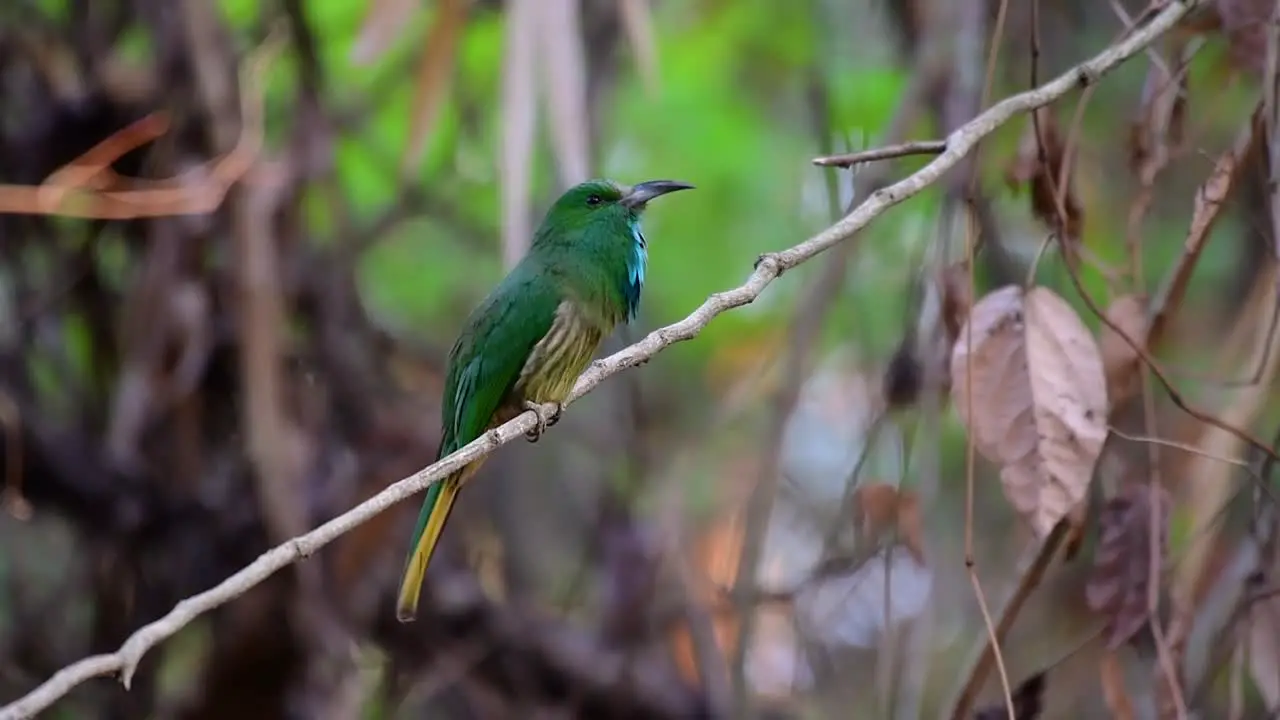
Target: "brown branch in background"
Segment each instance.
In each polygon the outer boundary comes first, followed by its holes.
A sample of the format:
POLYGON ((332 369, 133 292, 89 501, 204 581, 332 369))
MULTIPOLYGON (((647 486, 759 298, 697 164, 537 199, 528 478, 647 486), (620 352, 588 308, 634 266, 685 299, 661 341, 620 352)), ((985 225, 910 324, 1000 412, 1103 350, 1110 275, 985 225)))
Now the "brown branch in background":
POLYGON ((942 140, 930 140, 908 142, 856 152, 819 157, 812 160, 812 164, 824 167, 850 168, 860 164, 895 158, 918 155, 936 155, 946 151, 946 142, 942 140))
MULTIPOLYGON (((669 346, 696 337, 718 315, 753 302, 780 275, 841 244, 890 208, 924 191, 957 165, 982 139, 1015 117, 1062 97, 1083 82, 1091 83, 1135 54, 1172 27, 1196 2, 1167 5, 1145 27, 1040 87, 1008 97, 949 135, 945 152, 909 177, 875 192, 843 219, 802 243, 761 257, 747 280, 737 288, 715 293, 684 319, 653 331, 640 341, 595 363, 580 377, 569 399, 571 404, 612 375, 644 363, 669 346)), ((423 491, 426 487, 527 432, 535 425, 537 414, 531 410, 489 432, 453 454, 388 487, 371 498, 312 531, 273 548, 217 586, 179 602, 168 614, 139 629, 115 652, 93 656, 67 666, 29 694, 0 709, 0 720, 16 720, 37 714, 91 678, 117 673, 127 688, 145 654, 202 615, 238 597, 292 563, 310 555, 399 502, 423 491)), ((747 565, 748 574, 754 576, 755 566, 747 565)))
POLYGON ((66 193, 78 188, 104 190, 120 183, 121 178, 109 168, 112 164, 128 153, 162 136, 169 128, 169 119, 167 113, 155 112, 141 118, 100 142, 77 159, 51 174, 41 186, 42 194, 41 207, 57 207, 66 193))
MULTIPOLYGON (((210 213, 221 205, 231 187, 243 178, 257 158, 262 146, 262 99, 256 92, 242 95, 242 118, 258 118, 256 123, 245 122, 235 146, 222 157, 175 177, 160 181, 121 177, 110 171, 109 165, 136 148, 161 136, 167 128, 168 120, 164 114, 148 115, 109 137, 68 165, 56 171, 40 186, 0 185, 0 214, 55 215, 70 217, 119 220, 210 213)), ((242 71, 242 86, 260 89, 267 69, 283 46, 284 35, 274 32, 248 61, 242 71)))

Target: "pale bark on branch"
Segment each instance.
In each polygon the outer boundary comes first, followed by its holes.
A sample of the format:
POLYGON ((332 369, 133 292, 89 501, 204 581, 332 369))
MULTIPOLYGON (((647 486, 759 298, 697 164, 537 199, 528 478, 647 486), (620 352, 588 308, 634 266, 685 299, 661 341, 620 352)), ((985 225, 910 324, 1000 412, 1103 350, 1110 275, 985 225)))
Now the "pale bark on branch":
MULTIPOLYGON (((886 210, 925 190, 961 161, 980 140, 1015 117, 1055 101, 1076 88, 1088 86, 1157 39, 1204 0, 1170 2, 1146 24, 1092 58, 1038 88, 1006 98, 945 138, 945 151, 919 171, 893 185, 877 191, 840 221, 805 241, 782 251, 763 255, 746 281, 736 288, 713 294, 684 319, 649 333, 644 339, 594 364, 579 379, 568 402, 576 400, 613 375, 646 362, 668 346, 696 337, 715 316, 753 302, 781 273, 802 264, 855 234, 886 210)), ((63 668, 31 693, 0 709, 0 720, 21 720, 37 714, 91 678, 117 673, 127 689, 143 655, 203 614, 234 599, 288 565, 305 558, 346 533, 471 462, 524 435, 537 422, 534 412, 527 412, 484 435, 453 454, 396 483, 342 515, 261 555, 258 559, 213 588, 179 602, 167 615, 137 630, 116 652, 89 657, 63 668)))

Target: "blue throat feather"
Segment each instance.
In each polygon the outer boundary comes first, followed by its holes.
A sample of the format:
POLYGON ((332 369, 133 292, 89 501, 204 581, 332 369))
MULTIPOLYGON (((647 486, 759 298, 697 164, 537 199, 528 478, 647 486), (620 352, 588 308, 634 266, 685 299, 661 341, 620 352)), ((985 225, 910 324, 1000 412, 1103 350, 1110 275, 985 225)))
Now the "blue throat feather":
POLYGON ((628 276, 624 289, 627 322, 634 320, 637 315, 641 292, 644 286, 647 261, 647 244, 641 230, 639 219, 635 218, 629 223, 633 239, 632 254, 627 264, 628 276))

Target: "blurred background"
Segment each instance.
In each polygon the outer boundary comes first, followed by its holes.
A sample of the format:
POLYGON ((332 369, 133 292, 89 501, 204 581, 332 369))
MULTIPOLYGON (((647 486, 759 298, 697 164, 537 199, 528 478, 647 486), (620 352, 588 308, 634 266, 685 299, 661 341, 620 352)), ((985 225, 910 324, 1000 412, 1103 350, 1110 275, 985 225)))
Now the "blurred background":
MULTIPOLYGON (((397 625, 392 602, 420 495, 399 505, 187 627, 145 657, 128 693, 111 677, 82 684, 42 718, 723 718, 743 688, 767 717, 910 718, 948 716, 966 682, 976 691, 962 717, 1005 717, 999 673, 973 671, 986 636, 974 579, 993 618, 1016 617, 1002 653, 1020 717, 1152 717, 1163 701, 1153 633, 1117 637, 1116 616, 1147 622, 1145 545, 1103 561, 1096 550, 1125 488, 1157 477, 1172 501, 1159 622, 1183 618, 1183 702, 1204 717, 1259 717, 1280 705, 1280 606, 1273 595, 1275 546, 1261 457, 1239 438, 1181 412, 1157 383, 1112 405, 1113 426, 1074 556, 1057 558, 1019 603, 1040 544, 1002 496, 996 467, 977 461, 972 519, 973 578, 966 569, 965 434, 938 383, 955 332, 956 272, 968 238, 981 237, 976 293, 1033 276, 1059 291, 1097 332, 1096 312, 1129 295, 1165 314, 1157 351, 1185 402, 1268 438, 1280 420, 1272 395, 1276 310, 1270 126, 1250 119, 1275 66, 1267 0, 1222 0, 1094 86, 1075 91, 1043 113, 1042 146, 1022 117, 1000 129, 952 173, 843 244, 778 279, 760 298, 586 395, 541 442, 502 447, 463 494, 431 569, 417 623, 397 625), (1195 199, 1225 152, 1230 199, 1218 218, 1195 199), (1080 258, 1077 288, 1057 248, 1038 255, 1051 229, 1066 235, 1080 258), (1088 600, 1100 572, 1123 586, 1123 609, 1088 600), (1067 180, 1062 216, 1042 194, 1047 176, 1067 180), (1193 588, 1185 614, 1168 610, 1179 588, 1193 588), (1165 291, 1180 272, 1191 279, 1174 300, 1165 291), (1167 446, 1124 439, 1160 435, 1167 446)), ((946 134, 1001 98, 1049 79, 1111 44, 1147 6, 1135 0, 392 0, 5 0, 0 6, 0 606, 0 703, 15 700, 76 658, 116 649, 132 632, 286 540, 332 518, 435 459, 445 356, 465 316, 521 255, 546 206, 567 186, 589 177, 687 180, 699 189, 647 212, 650 272, 639 320, 607 341, 611 353, 747 278, 757 257, 816 234, 873 191, 930 161, 921 155, 845 169, 814 166, 812 158, 946 134), (34 187, 109 137, 119 158, 60 213, 36 212, 34 187), (170 208, 121 219, 94 191, 136 190, 132 205, 170 208), (117 134, 139 119, 154 141, 117 134)))

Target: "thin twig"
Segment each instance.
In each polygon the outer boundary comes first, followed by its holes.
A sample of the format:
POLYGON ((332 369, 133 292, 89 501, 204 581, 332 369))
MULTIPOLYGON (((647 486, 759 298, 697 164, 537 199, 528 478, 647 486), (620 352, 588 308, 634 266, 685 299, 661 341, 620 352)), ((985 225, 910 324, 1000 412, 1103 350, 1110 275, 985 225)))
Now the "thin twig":
MULTIPOLYGON (((1155 126, 1155 156, 1143 161, 1139 169, 1140 190, 1130 215, 1126 238, 1130 259, 1129 273, 1139 297, 1147 296, 1145 265, 1142 255, 1141 231, 1153 198, 1156 178, 1166 167, 1170 158, 1170 134, 1180 86, 1166 66, 1157 64, 1169 79, 1169 84, 1162 86, 1152 102, 1149 116, 1155 126)), ((1147 621, 1157 653, 1157 673, 1164 681, 1158 692, 1162 716, 1171 713, 1180 720, 1186 718, 1187 712, 1178 669, 1180 653, 1168 642, 1158 620, 1161 584, 1162 546, 1160 539, 1162 533, 1161 502, 1148 502, 1148 567, 1146 607, 1147 621)), ((1149 436, 1159 437, 1150 370, 1145 366, 1139 369, 1144 432, 1149 436)), ((1148 481, 1150 497, 1155 498, 1163 485, 1159 443, 1147 443, 1148 463, 1148 481)), ((1159 56, 1158 52, 1149 49, 1148 54, 1159 56)))
POLYGON ((908 142, 856 152, 813 158, 812 163, 817 166, 848 168, 860 164, 914 155, 939 155, 947 149, 946 140, 909 141, 908 142))
POLYGON ((1038 587, 1067 534, 1070 522, 1064 518, 1054 528, 1039 547, 1031 565, 1022 576, 1013 594, 1002 610, 997 621, 993 640, 989 640, 968 673, 966 682, 954 704, 951 716, 952 720, 964 720, 968 718, 990 671, 995 662, 999 643, 1007 634, 1032 592, 1038 587))
MULTIPOLYGON (((1054 101, 1082 84, 1092 83, 1147 46, 1203 0, 1169 4, 1138 31, 1038 88, 1008 97, 948 136, 946 151, 911 176, 872 194, 845 218, 816 235, 790 248, 761 256, 749 278, 739 287, 713 294, 684 319, 649 333, 644 339, 604 359, 594 362, 578 381, 566 404, 572 403, 612 375, 644 363, 668 346, 695 338, 716 316, 753 302, 779 275, 834 247, 863 228, 883 212, 930 187, 969 153, 978 141, 1017 116, 1054 101)), ((359 525, 507 443, 521 437, 537 423, 537 413, 528 411, 409 477, 396 482, 368 500, 306 534, 275 547, 212 589, 180 601, 171 612, 134 632, 116 652, 89 657, 64 668, 27 695, 0 709, 0 720, 19 720, 34 716, 91 678, 118 673, 127 689, 142 657, 152 648, 210 610, 227 603, 285 567, 312 554, 359 525)))
MULTIPOLYGON (((1010 680, 1000 645, 1002 637, 994 625, 978 574, 973 542, 973 513, 975 493, 975 474, 976 452, 973 435, 967 433, 966 448, 966 483, 965 508, 964 564, 980 610, 987 636, 988 647, 998 672, 1006 710, 1010 720, 1017 720, 1010 680)), ((980 105, 985 105, 994 82, 995 69, 1002 43, 1008 8, 1008 0, 1001 0, 990 44, 980 105)), ((976 247, 974 228, 974 213, 966 213, 966 255, 970 297, 976 297, 975 282, 976 263, 974 255, 976 247)), ((966 426, 972 427, 973 411, 973 393, 966 393, 966 426)), ((970 171, 968 196, 972 196, 977 180, 977 163, 975 158, 970 171)), ((966 322, 966 345, 973 348, 973 323, 966 322)), ((972 387, 973 363, 966 363, 966 386, 972 387)), ((1033 14, 1038 0, 1032 0, 1033 14)), ((1012 623, 1012 616, 1006 614, 1005 619, 1012 623)), ((1038 113, 1038 109, 1032 111, 1032 118, 1038 113)), ((1037 87, 1034 81, 1030 87, 1037 87)))

